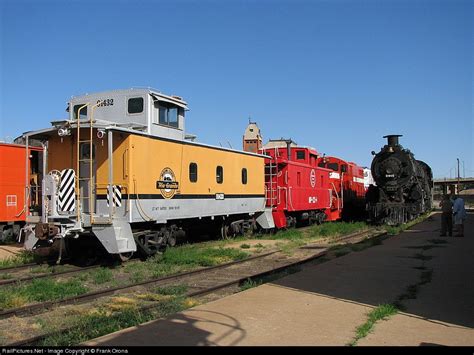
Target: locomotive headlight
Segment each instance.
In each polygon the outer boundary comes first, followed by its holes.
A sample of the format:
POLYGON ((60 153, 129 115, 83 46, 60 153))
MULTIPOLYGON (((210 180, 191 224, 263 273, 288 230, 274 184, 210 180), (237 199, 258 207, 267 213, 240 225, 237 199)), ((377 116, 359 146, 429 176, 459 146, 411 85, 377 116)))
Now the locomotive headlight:
POLYGON ((102 139, 104 137, 105 133, 105 131, 101 129, 98 129, 97 133, 97 137, 100 139, 102 139))

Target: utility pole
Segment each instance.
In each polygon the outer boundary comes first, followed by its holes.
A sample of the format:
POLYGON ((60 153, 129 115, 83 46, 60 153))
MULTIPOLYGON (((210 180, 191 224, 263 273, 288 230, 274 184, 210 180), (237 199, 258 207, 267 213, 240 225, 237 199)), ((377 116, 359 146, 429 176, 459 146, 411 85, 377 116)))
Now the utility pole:
POLYGON ((457 158, 458 175, 457 180, 457 187, 459 193, 460 190, 460 173, 459 158, 457 158))

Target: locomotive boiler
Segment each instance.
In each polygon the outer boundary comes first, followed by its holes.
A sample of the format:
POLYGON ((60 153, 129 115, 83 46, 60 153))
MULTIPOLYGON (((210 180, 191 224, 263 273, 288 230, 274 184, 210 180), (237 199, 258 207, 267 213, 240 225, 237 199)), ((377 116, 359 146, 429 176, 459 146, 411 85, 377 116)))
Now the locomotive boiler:
POLYGON ((402 135, 387 135, 387 144, 375 155, 371 165, 371 171, 376 184, 369 186, 366 196, 368 217, 370 222, 377 224, 399 225, 405 223, 430 210, 432 206, 432 170, 425 162, 416 159, 409 149, 404 149, 399 143, 398 139, 402 135))

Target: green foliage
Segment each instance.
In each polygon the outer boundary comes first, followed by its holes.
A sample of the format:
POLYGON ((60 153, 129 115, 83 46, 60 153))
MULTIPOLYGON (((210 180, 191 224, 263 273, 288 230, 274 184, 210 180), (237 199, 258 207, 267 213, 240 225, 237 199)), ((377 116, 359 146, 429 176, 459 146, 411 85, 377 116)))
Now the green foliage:
POLYGON ((252 247, 248 244, 243 244, 239 246, 241 247, 240 248, 244 249, 248 249, 252 247))
POLYGON ((240 286, 240 290, 243 291, 256 287, 262 284, 264 282, 260 280, 259 281, 255 281, 249 278, 240 286))
POLYGON ((112 280, 113 278, 113 273, 110 269, 102 267, 97 269, 90 272, 90 276, 93 282, 98 285, 106 283, 112 280))
POLYGON ((44 346, 74 346, 91 339, 105 335, 126 328, 138 325, 160 317, 165 317, 183 310, 193 305, 192 301, 187 303, 184 297, 173 297, 158 303, 154 309, 150 310, 140 310, 136 308, 125 308, 111 314, 110 311, 104 308, 92 313, 75 318, 71 323, 69 330, 63 331, 58 331, 53 335, 43 339, 39 345, 44 346))
POLYGON ((167 249, 163 255, 161 260, 164 264, 177 265, 209 266, 212 266, 224 263, 243 259, 249 256, 249 254, 232 248, 199 248, 194 245, 187 245, 184 246, 167 249))
POLYGON ((2 268, 16 266, 18 266, 35 262, 39 261, 40 258, 28 251, 21 251, 21 252, 14 256, 1 260, 0 261, 0 272, 2 268))
POLYGON ((363 222, 327 222, 329 223, 324 223, 320 225, 316 225, 311 227, 311 233, 310 231, 311 236, 320 236, 327 237, 344 235, 364 230, 368 229, 367 223, 363 222))
POLYGON ((19 307, 25 304, 33 302, 42 302, 61 299, 86 293, 89 290, 81 284, 79 280, 57 281, 49 279, 37 279, 25 285, 20 285, 2 289, 0 289, 0 309, 6 309, 19 307))
POLYGON ((303 233, 299 230, 295 229, 286 229, 288 230, 283 230, 278 232, 273 235, 272 235, 267 239, 276 240, 292 240, 303 239, 304 237, 303 233))
POLYGON ((372 330, 376 322, 380 320, 384 320, 397 313, 398 309, 392 304, 383 304, 374 309, 368 313, 367 317, 367 321, 356 329, 356 335, 354 339, 347 345, 354 346, 357 342, 357 341, 367 336, 372 330))
POLYGON ((184 295, 187 291, 189 286, 185 285, 170 285, 172 286, 168 286, 160 287, 156 288, 155 291, 156 292, 163 295, 170 295, 177 296, 184 295))
POLYGON ((388 235, 397 235, 416 224, 417 224, 425 220, 429 217, 429 213, 426 213, 415 219, 405 224, 404 224, 397 226, 385 226, 388 235))

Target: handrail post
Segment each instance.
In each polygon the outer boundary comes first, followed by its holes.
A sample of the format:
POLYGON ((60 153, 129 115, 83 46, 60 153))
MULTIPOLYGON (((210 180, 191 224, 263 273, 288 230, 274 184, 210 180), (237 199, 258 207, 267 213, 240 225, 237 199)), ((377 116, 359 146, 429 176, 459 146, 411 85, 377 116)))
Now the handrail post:
POLYGON ((114 206, 113 199, 113 132, 114 131, 110 130, 106 133, 108 134, 107 138, 108 148, 108 184, 109 206, 109 217, 111 221, 112 219, 114 209, 113 206, 114 206))
POLYGON ((90 219, 90 223, 93 224, 93 218, 95 209, 94 206, 94 201, 92 197, 93 195, 93 159, 94 161, 93 155, 94 151, 93 150, 93 117, 94 109, 97 108, 100 103, 100 101, 91 107, 89 119, 90 130, 89 155, 89 207, 90 219))
MULTIPOLYGON (((78 222, 80 221, 81 209, 81 199, 80 184, 79 180, 80 174, 80 114, 81 110, 89 105, 90 104, 86 103, 78 109, 77 116, 76 115, 77 123, 77 157, 76 172, 77 176, 76 181, 76 185, 77 207, 77 218, 78 222)), ((73 114, 74 116, 74 111, 73 114)))

